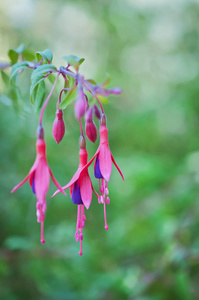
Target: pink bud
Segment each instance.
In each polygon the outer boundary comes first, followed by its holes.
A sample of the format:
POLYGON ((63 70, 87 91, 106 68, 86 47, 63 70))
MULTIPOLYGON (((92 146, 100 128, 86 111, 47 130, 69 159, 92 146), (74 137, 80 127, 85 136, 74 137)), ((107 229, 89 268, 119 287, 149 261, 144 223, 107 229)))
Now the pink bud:
POLYGON ((78 99, 75 104, 75 115, 77 119, 81 118, 84 114, 86 110, 86 102, 84 98, 85 97, 82 97, 78 99))
POLYGON ((96 106, 98 105, 94 105, 94 112, 95 116, 99 119, 101 118, 101 113, 98 107, 96 106))
POLYGON ((97 129, 95 124, 94 121, 90 121, 92 122, 86 122, 85 129, 86 135, 89 140, 94 143, 95 143, 95 142, 97 138, 97 129))
POLYGON ((53 124, 53 130, 52 128, 53 136, 54 138, 57 143, 57 144, 62 140, 65 133, 65 126, 63 118, 63 111, 58 109, 56 112, 56 117, 53 124))
POLYGON ((93 118, 93 109, 91 106, 87 111, 85 115, 85 121, 88 122, 92 122, 93 118))
POLYGON ((114 88, 110 90, 111 93, 116 95, 122 93, 122 89, 118 87, 114 87, 114 88))

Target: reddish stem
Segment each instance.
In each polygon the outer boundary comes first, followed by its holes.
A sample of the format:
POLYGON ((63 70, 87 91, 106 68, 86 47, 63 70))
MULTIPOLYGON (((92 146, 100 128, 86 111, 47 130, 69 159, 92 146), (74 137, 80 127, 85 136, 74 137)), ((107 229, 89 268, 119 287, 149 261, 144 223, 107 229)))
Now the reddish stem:
POLYGON ((100 100, 95 96, 95 97, 99 104, 101 109, 102 115, 104 112, 103 107, 100 100))

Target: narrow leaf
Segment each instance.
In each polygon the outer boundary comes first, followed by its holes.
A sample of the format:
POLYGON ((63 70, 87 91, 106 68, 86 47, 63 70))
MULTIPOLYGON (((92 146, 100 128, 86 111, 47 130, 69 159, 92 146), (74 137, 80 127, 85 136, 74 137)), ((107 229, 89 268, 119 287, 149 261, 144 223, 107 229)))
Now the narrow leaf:
POLYGON ((48 72, 55 71, 58 69, 54 66, 50 64, 45 64, 40 66, 32 72, 31 79, 32 79, 36 76, 40 74, 44 74, 48 72))
POLYGON ((10 74, 10 80, 12 79, 15 74, 19 71, 23 69, 28 68, 28 64, 29 66, 28 62, 24 62, 26 61, 18 63, 17 63, 12 66, 10 74))
POLYGON ((41 74, 38 74, 38 75, 34 77, 31 81, 30 92, 30 97, 32 95, 33 91, 38 84, 46 78, 41 74))
POLYGON ((83 63, 85 59, 84 58, 80 58, 74 55, 70 55, 68 56, 64 56, 61 58, 65 59, 68 63, 68 64, 72 66, 77 70, 82 63, 83 63))
POLYGON ((42 58, 48 62, 52 62, 53 56, 52 52, 50 51, 52 50, 47 49, 43 51, 40 51, 36 52, 36 57, 39 62, 42 58))
POLYGON ((97 85, 96 81, 95 81, 92 79, 89 79, 85 80, 92 84, 95 85, 97 85))
POLYGON ((74 86, 67 94, 64 100, 62 101, 61 102, 59 106, 59 109, 64 109, 71 104, 74 99, 75 99, 77 90, 77 86, 74 86))
POLYGON ((103 96, 99 95, 98 94, 98 99, 104 104, 108 104, 109 102, 107 98, 103 96))
POLYGON ((6 86, 10 85, 9 84, 9 77, 7 73, 2 70, 1 69, 1 73, 2 79, 6 86))
POLYGON ((45 85, 44 81, 41 81, 34 89, 32 94, 31 97, 31 102, 36 105, 37 110, 39 110, 42 106, 45 96, 45 85))

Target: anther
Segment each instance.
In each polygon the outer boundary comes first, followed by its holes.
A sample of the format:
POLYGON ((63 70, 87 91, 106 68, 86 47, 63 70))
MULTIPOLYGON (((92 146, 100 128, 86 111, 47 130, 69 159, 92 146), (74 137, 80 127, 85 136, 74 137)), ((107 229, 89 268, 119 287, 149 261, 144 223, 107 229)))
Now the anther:
POLYGON ((108 197, 107 196, 106 201, 107 205, 111 204, 110 203, 110 198, 108 197))

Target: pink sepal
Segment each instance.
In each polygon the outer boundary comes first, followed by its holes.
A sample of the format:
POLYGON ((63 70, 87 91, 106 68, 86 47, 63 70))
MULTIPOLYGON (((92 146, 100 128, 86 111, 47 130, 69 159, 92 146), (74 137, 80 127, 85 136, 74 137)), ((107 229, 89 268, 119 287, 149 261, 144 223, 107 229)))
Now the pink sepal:
POLYGON ((11 190, 11 193, 15 192, 18 188, 22 186, 29 178, 29 173, 22 181, 11 190))
POLYGON ((112 169, 112 164, 111 153, 109 148, 106 144, 102 144, 104 145, 101 145, 99 153, 99 165, 101 173, 105 180, 108 182, 110 178, 112 169))
POLYGON ((86 208, 88 209, 91 203, 92 197, 92 187, 90 178, 87 170, 86 169, 83 173, 82 171, 80 178, 79 176, 80 186, 80 190, 82 201, 86 208))
POLYGON ((113 162, 120 174, 123 180, 124 180, 125 182, 124 177, 121 170, 120 169, 115 160, 112 154, 111 153, 111 157, 113 162))
POLYGON ((49 187, 50 181, 49 169, 47 163, 45 159, 40 159, 40 160, 35 170, 34 179, 35 188, 35 192, 39 201, 43 201, 43 199, 44 199, 49 187))
POLYGON ((61 192, 65 195, 67 195, 64 191, 64 190, 61 186, 57 181, 54 176, 50 168, 49 167, 49 172, 53 181, 55 185, 59 190, 61 192))

